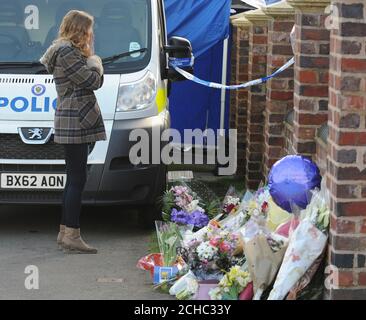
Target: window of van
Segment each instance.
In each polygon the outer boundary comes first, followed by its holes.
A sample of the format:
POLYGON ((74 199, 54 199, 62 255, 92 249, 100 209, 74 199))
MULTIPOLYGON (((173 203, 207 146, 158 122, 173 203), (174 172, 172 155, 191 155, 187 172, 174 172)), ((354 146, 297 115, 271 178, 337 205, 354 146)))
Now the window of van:
POLYGON ((27 62, 38 61, 43 53, 57 36, 58 30, 63 17, 68 11, 74 9, 86 11, 95 17, 95 50, 97 54, 104 58, 124 52, 147 48, 148 50, 144 52, 121 58, 105 66, 106 73, 121 73, 132 72, 145 68, 150 59, 151 39, 151 5, 150 0, 30 0, 0 0, 0 62, 27 62))

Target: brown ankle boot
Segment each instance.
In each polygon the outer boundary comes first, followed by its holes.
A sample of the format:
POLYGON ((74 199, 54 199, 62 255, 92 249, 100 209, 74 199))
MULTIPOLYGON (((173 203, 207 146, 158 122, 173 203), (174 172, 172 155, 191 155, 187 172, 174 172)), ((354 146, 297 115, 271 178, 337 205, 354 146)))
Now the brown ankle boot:
POLYGON ((80 233, 80 229, 78 229, 70 228, 66 227, 62 245, 65 253, 91 254, 96 254, 98 250, 92 247, 91 247, 85 243, 81 237, 80 233))
POLYGON ((60 225, 60 227, 57 239, 57 244, 60 250, 61 248, 62 250, 62 245, 64 236, 65 234, 65 230, 66 226, 64 225, 60 225))

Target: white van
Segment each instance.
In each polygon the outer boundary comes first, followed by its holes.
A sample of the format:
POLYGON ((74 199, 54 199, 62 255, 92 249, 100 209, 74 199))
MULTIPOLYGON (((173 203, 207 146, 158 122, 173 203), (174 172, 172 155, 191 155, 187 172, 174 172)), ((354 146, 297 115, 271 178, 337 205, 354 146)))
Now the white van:
POLYGON ((154 126, 163 130, 170 126, 168 91, 169 81, 183 80, 168 65, 168 57, 191 57, 191 47, 189 41, 175 36, 167 42, 163 0, 0 0, 0 204, 60 204, 65 178, 63 146, 53 143, 53 123, 56 104, 56 93, 53 79, 37 61, 55 38, 62 18, 71 9, 85 10, 95 17, 95 51, 104 59, 105 77, 103 87, 96 92, 105 123, 108 139, 89 146, 88 170, 89 174, 83 198, 83 204, 124 204, 149 206, 149 210, 142 210, 145 219, 153 218, 154 211, 152 207, 166 186, 166 165, 132 165, 129 159, 129 149, 135 142, 129 142, 129 135, 132 129, 142 128, 151 132, 154 126))

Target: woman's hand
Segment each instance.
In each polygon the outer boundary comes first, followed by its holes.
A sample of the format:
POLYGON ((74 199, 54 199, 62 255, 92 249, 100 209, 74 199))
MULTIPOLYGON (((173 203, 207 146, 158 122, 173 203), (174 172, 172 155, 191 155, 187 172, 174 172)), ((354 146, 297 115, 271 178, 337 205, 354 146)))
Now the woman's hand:
POLYGON ((91 55, 87 60, 87 64, 88 68, 93 69, 94 69, 101 75, 105 74, 104 73, 104 70, 101 58, 100 57, 96 55, 91 55))
POLYGON ((89 65, 92 67, 89 67, 87 62, 81 53, 79 49, 74 47, 66 46, 60 49, 58 58, 63 69, 64 74, 76 87, 86 89, 92 90, 96 90, 100 88, 103 84, 103 66, 101 62, 99 57, 90 58, 89 65))

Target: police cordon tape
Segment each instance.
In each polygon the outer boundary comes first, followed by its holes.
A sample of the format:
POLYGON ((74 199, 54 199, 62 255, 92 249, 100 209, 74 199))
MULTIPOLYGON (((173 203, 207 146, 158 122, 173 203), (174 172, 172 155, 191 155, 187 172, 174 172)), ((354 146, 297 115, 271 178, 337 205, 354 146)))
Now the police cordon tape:
POLYGON ((192 81, 201 85, 217 89, 235 90, 245 88, 256 85, 262 84, 266 82, 270 79, 276 76, 284 71, 294 64, 295 60, 294 57, 285 64, 277 70, 272 74, 265 77, 247 82, 242 84, 236 85, 223 85, 219 83, 210 82, 200 79, 186 71, 178 67, 185 65, 177 61, 181 59, 170 59, 169 64, 180 74, 188 80, 192 81))

